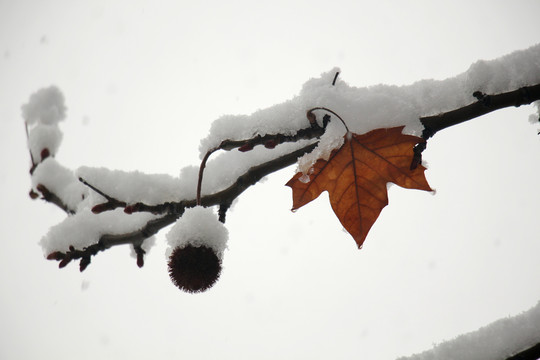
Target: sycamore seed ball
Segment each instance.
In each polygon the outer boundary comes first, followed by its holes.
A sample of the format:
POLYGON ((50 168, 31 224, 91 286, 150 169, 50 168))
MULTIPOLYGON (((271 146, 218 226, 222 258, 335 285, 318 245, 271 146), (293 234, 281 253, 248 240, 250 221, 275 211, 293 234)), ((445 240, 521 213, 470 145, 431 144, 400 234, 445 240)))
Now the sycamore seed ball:
POLYGON ((191 293, 203 292, 213 286, 219 278, 221 271, 221 261, 213 249, 206 246, 194 246, 190 244, 183 247, 179 247, 175 248, 170 256, 168 264, 169 274, 173 283, 179 288, 184 291, 191 293))
POLYGON ((203 292, 213 286, 221 275, 223 253, 226 248, 228 232, 223 223, 219 221, 217 216, 212 208, 205 208, 201 206, 186 209, 184 213, 177 221, 166 236, 169 247, 167 251, 169 275, 172 281, 179 289, 191 293, 203 292))

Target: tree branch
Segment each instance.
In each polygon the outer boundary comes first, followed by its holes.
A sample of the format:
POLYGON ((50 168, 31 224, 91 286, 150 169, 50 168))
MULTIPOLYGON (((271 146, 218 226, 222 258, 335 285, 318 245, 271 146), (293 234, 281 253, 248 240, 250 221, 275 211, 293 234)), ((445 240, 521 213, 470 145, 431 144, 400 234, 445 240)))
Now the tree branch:
MULTIPOLYGON (((59 267, 64 267, 73 260, 80 259, 79 267, 82 272, 91 263, 91 257, 98 253, 114 246, 129 244, 133 244, 137 254, 137 264, 142 267, 143 261, 143 255, 141 245, 144 240, 154 235, 163 228, 175 222, 184 212, 186 208, 196 207, 197 199, 191 199, 178 202, 170 202, 154 206, 139 203, 125 207, 125 213, 145 211, 157 214, 166 214, 162 217, 150 221, 142 228, 125 234, 106 234, 101 236, 98 242, 81 250, 72 247, 66 252, 57 251, 48 255, 46 259, 60 261, 59 267)), ((202 196, 199 203, 204 207, 220 205, 220 219, 225 219, 225 209, 241 194, 248 188, 260 181, 263 177, 293 164, 304 154, 313 150, 318 143, 313 143, 295 151, 251 168, 242 175, 229 187, 216 193, 202 196)), ((117 204, 122 203, 92 186, 91 188, 98 191, 112 203, 117 204)))
MULTIPOLYGON (((149 205, 142 203, 128 204, 109 195, 82 179, 78 179, 105 198, 107 202, 93 207, 92 212, 97 213, 123 207, 125 213, 130 214, 134 212, 149 212, 155 214, 163 214, 164 216, 150 221, 141 229, 126 234, 104 234, 97 243, 81 250, 72 248, 65 253, 55 252, 49 255, 48 259, 60 261, 60 267, 63 267, 72 260, 81 259, 80 267, 83 271, 89 263, 92 256, 111 247, 126 244, 133 244, 137 254, 137 263, 142 267, 144 250, 140 247, 143 241, 177 220, 186 210, 199 204, 206 207, 218 205, 220 221, 224 222, 226 213, 232 202, 248 188, 258 182, 265 176, 296 163, 298 158, 316 148, 318 141, 302 148, 249 169, 227 188, 218 192, 201 196, 200 189, 203 174, 199 174, 197 195, 196 199, 187 199, 177 202, 168 202, 156 205, 149 205)), ((419 118, 425 128, 422 136, 427 140, 440 130, 505 107, 527 104, 540 99, 540 84, 496 95, 486 95, 476 91, 473 95, 479 100, 467 106, 434 116, 428 116, 419 118)), ((279 134, 260 136, 244 140, 223 140, 217 148, 208 152, 205 157, 206 161, 209 155, 218 150, 231 150, 236 148, 241 151, 248 151, 257 145, 263 145, 269 149, 284 142, 294 142, 303 139, 315 139, 323 134, 330 119, 329 114, 323 117, 322 126, 318 124, 312 111, 320 108, 313 108, 306 113, 311 127, 299 130, 295 135, 279 134)), ((42 186, 37 189, 42 193, 45 200, 55 204, 69 213, 74 213, 64 205, 57 196, 42 186)), ((414 150, 415 154, 411 168, 421 164, 421 153, 427 147, 425 142, 417 145, 414 150)), ((201 165, 201 172, 205 168, 201 165)))
POLYGON ((540 342, 532 347, 521 352, 506 359, 507 360, 535 360, 540 359, 540 342))
MULTIPOLYGON (((317 143, 313 143, 302 148, 277 158, 256 166, 252 167, 242 175, 238 177, 236 181, 227 188, 215 193, 202 196, 200 200, 201 205, 207 207, 217 205, 230 204, 248 188, 256 183, 265 176, 282 169, 295 163, 298 158, 311 151, 316 147, 317 143)), ((197 199, 188 199, 177 202, 171 202, 155 205, 148 205, 141 202, 126 206, 125 213, 142 212, 149 212, 155 214, 177 214, 181 216, 186 208, 190 208, 197 205, 197 199)))
MULTIPOLYGON (((540 100, 540 84, 520 88, 516 90, 494 95, 487 95, 478 91, 474 92, 473 96, 479 100, 461 108, 431 116, 421 117, 420 120, 424 127, 422 136, 426 141, 432 137, 439 131, 447 128, 470 120, 503 108, 513 106, 517 107, 540 100)), ((423 142, 416 145, 413 150, 414 156, 409 169, 414 170, 422 161, 422 153, 426 148, 428 142, 423 142)))
MULTIPOLYGON (((332 112, 331 110, 324 108, 315 108, 307 111, 306 116, 310 124, 309 128, 300 129, 294 135, 274 134, 267 134, 263 136, 259 135, 251 139, 239 140, 223 140, 218 147, 208 150, 200 163, 196 194, 197 204, 201 203, 202 180, 206 163, 211 155, 218 150, 231 150, 236 148, 243 153, 251 150, 258 145, 263 145, 269 149, 273 149, 278 145, 287 142, 296 142, 303 139, 313 139, 318 138, 323 135, 327 125, 330 120, 330 116, 326 114, 323 118, 323 127, 317 123, 315 114, 312 114, 314 110, 322 109, 332 112)), ((338 74, 337 72, 336 79, 338 74)))
POLYGON ((478 101, 464 107, 447 112, 432 116, 421 117, 420 120, 424 127, 423 138, 427 140, 441 130, 481 116, 489 113, 493 111, 512 106, 518 107, 525 104, 529 104, 540 99, 540 84, 531 86, 523 87, 513 91, 494 95, 486 95, 480 92, 476 92, 472 95, 478 99, 478 101))

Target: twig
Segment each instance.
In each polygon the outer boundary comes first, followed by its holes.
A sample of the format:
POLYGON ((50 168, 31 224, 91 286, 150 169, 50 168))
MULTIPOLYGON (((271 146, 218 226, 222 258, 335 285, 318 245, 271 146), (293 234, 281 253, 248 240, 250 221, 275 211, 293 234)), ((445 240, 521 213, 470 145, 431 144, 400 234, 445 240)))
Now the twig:
MULTIPOLYGON (((250 139, 240 140, 223 140, 218 147, 208 150, 201 162, 199 169, 196 196, 196 201, 197 205, 201 205, 201 200, 202 182, 207 161, 212 154, 219 150, 231 150, 236 148, 243 153, 251 150, 257 145, 264 144, 265 148, 272 149, 285 142, 296 142, 302 139, 308 139, 319 138, 324 132, 329 119, 325 117, 323 121, 323 127, 319 126, 312 111, 318 109, 324 109, 333 113, 332 111, 325 108, 316 108, 308 111, 306 115, 311 127, 298 130, 294 135, 272 134, 261 136, 260 135, 250 139)), ((231 205, 223 208, 223 213, 219 216, 224 222, 226 209, 231 205)), ((338 72, 335 79, 337 78, 338 72)), ((342 122, 344 121, 340 118, 342 122)))
POLYGON ((125 208, 127 205, 127 203, 119 200, 110 196, 94 186, 81 177, 79 177, 79 181, 97 193, 105 198, 108 202, 95 205, 92 209, 92 213, 98 214, 105 211, 112 210, 117 209, 115 208, 121 207, 125 208))
MULTIPOLYGON (((540 100, 540 84, 531 86, 523 87, 513 91, 492 95, 487 95, 477 90, 472 94, 478 101, 457 109, 431 116, 421 117, 420 120, 424 127, 422 136, 426 141, 432 137, 439 131, 447 128, 470 120, 500 109, 513 106, 517 107, 540 100)), ((426 142, 414 146, 414 156, 410 166, 411 170, 415 169, 422 161, 422 153, 426 148, 426 142)))
POLYGON ((506 359, 507 360, 535 360, 540 359, 540 343, 538 343, 530 348, 523 351, 506 359))
POLYGON ((478 101, 458 109, 432 116, 422 117, 419 119, 424 126, 423 138, 427 140, 435 135, 438 131, 464 122, 503 108, 513 106, 518 107, 522 105, 529 104, 540 99, 540 84, 531 86, 523 87, 516 90, 494 95, 486 95, 476 91, 473 95, 478 99, 478 101))
MULTIPOLYGON (((178 202, 171 202, 154 206, 147 205, 140 203, 128 206, 130 212, 145 211, 156 213, 163 211, 168 212, 164 216, 150 221, 142 228, 132 232, 121 234, 104 234, 97 243, 80 250, 72 247, 66 252, 52 252, 47 259, 60 261, 59 267, 65 267, 71 260, 81 259, 80 268, 82 272, 90 263, 91 257, 98 253, 114 246, 129 244, 134 244, 137 253, 137 247, 141 245, 144 240, 154 235, 163 228, 175 222, 184 212, 186 208, 197 206, 197 198, 178 202)), ((313 143, 295 151, 251 168, 238 178, 235 183, 223 190, 213 194, 201 196, 199 204, 206 207, 217 205, 229 204, 252 185, 256 184, 263 177, 293 164, 304 154, 313 150, 318 143, 313 143)), ((225 207, 220 210, 220 222, 224 217, 225 207)), ((137 265, 143 261, 138 253, 137 265)), ((112 200, 117 200, 108 196, 112 200)))
MULTIPOLYGON (((42 195, 42 199, 57 206, 68 214, 71 215, 75 214, 75 210, 69 208, 69 206, 63 202, 63 201, 59 196, 52 192, 45 186, 42 184, 37 184, 36 188, 42 195)), ((31 197, 35 196, 32 191, 31 193, 31 197)))
MULTIPOLYGON (((295 163, 298 158, 314 149, 317 143, 313 143, 302 148, 259 165, 250 168, 242 175, 237 178, 235 182, 225 189, 215 193, 201 196, 199 204, 206 207, 218 205, 230 204, 248 188, 256 183, 265 176, 282 169, 295 163)), ((148 205, 141 202, 126 206, 125 211, 129 213, 140 212, 149 212, 155 214, 183 214, 185 209, 193 207, 197 205, 197 199, 187 199, 177 202, 168 202, 156 205, 148 205)))
POLYGON ((335 86, 337 79, 340 73, 339 71, 335 74, 332 84, 332 86, 335 86))
POLYGON ((167 215, 163 217, 149 221, 143 228, 129 233, 121 234, 109 234, 101 236, 98 242, 82 249, 77 249, 72 246, 70 246, 68 251, 64 252, 58 251, 52 253, 47 256, 47 260, 54 260, 59 261, 59 267, 62 268, 68 265, 71 261, 80 259, 79 267, 81 272, 84 271, 91 262, 91 257, 114 246, 129 244, 133 244, 137 257, 137 266, 142 267, 144 263, 143 257, 145 253, 141 246, 144 240, 154 235, 163 228, 175 222, 180 215, 176 214, 174 215, 167 215))
MULTIPOLYGON (((111 247, 126 244, 133 244, 137 255, 137 264, 143 264, 144 251, 141 246, 143 241, 177 220, 186 210, 199 204, 206 207, 220 205, 219 216, 220 221, 224 221, 226 212, 232 202, 249 187, 255 184, 265 176, 296 163, 298 158, 314 149, 317 145, 317 141, 302 148, 249 169, 227 188, 212 194, 202 195, 199 183, 196 198, 183 200, 178 202, 168 202, 156 205, 149 205, 142 203, 128 205, 124 202, 110 196, 81 178, 80 181, 107 199, 107 203, 97 205, 91 210, 100 212, 118 207, 124 207, 124 211, 129 214, 135 212, 150 212, 156 214, 164 214, 164 216, 150 221, 141 229, 123 234, 107 234, 102 236, 98 243, 80 250, 71 247, 66 253, 56 252, 49 255, 49 259, 60 261, 60 267, 66 266, 73 259, 81 259, 80 265, 81 271, 87 267, 92 256, 111 247)), ((419 119, 425 127, 423 137, 427 140, 440 130, 505 107, 527 104, 540 99, 540 84, 497 95, 474 94, 478 101, 462 108, 433 116, 423 117, 419 119)), ((230 150, 237 148, 241 151, 248 151, 258 144, 271 148, 283 142, 292 142, 304 139, 315 139, 322 135, 330 119, 329 115, 325 115, 322 126, 318 125, 313 110, 324 110, 338 117, 349 131, 344 121, 332 110, 322 107, 317 107, 306 112, 311 127, 299 130, 295 135, 285 135, 279 134, 260 136, 244 140, 224 140, 219 147, 208 152, 205 160, 217 149, 230 150)), ((53 193, 42 185, 37 187, 45 200, 53 203, 69 213, 74 213, 53 193)), ((421 154, 427 144, 421 142, 415 149, 415 155, 411 167, 421 164, 421 154)), ((206 163, 204 158, 201 168, 202 172, 206 163)), ((202 174, 198 181, 202 184, 202 174)))

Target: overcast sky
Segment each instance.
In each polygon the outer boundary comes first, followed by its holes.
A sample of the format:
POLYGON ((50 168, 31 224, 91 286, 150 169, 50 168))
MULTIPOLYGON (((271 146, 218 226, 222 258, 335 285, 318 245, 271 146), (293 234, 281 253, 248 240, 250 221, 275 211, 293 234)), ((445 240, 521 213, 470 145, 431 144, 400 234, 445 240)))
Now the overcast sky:
POLYGON ((506 109, 436 134, 423 155, 429 165, 426 175, 437 195, 391 187, 390 206, 384 209, 361 250, 339 224, 325 195, 293 214, 291 192, 284 185, 295 171, 291 166, 246 192, 228 215, 229 244, 220 281, 205 294, 182 294, 168 279, 163 232, 140 270, 125 246, 98 255, 82 275, 75 263, 59 271, 56 263, 45 260, 37 241, 66 216, 54 206, 30 199, 29 158, 20 107, 39 88, 55 84, 63 91, 68 109, 67 120, 61 125, 65 137, 56 159, 68 167, 93 166, 177 175, 183 166, 197 164, 199 140, 206 136, 211 122, 223 114, 248 114, 296 95, 305 81, 339 65, 342 80, 359 87, 382 83, 402 85, 429 78, 444 79, 464 72, 475 60, 495 58, 540 42, 539 1, 370 1, 189 1, 0 1, 0 187, 2 194, 0 225, 4 243, 0 256, 0 358, 5 359, 162 359, 177 358, 200 359, 391 359, 428 349, 436 343, 528 309, 540 301, 539 221, 540 125, 527 122, 532 106, 506 109))

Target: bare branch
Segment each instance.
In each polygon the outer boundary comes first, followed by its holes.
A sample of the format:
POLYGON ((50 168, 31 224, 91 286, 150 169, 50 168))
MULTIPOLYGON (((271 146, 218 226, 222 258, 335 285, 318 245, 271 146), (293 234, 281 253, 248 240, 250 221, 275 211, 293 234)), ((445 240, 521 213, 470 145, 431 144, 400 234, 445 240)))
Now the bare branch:
MULTIPOLYGON (((318 145, 316 141, 297 150, 250 168, 227 188, 213 194, 201 195, 202 172, 207 159, 216 150, 231 150, 236 148, 241 151, 248 151, 261 144, 270 149, 284 142, 294 142, 304 139, 317 139, 323 134, 330 119, 329 115, 324 115, 322 126, 317 123, 313 110, 321 109, 336 114, 327 108, 315 108, 308 111, 307 116, 310 124, 309 128, 301 129, 294 135, 275 134, 256 137, 244 140, 225 140, 216 148, 209 151, 201 164, 196 199, 183 199, 178 202, 168 202, 156 205, 148 205, 140 202, 130 205, 107 194, 81 178, 79 180, 105 198, 108 202, 94 206, 92 212, 97 213, 123 207, 125 213, 130 214, 134 212, 148 212, 164 216, 150 221, 142 228, 129 233, 103 235, 97 243, 81 250, 72 247, 66 253, 56 252, 49 255, 48 259, 60 261, 60 268, 65 266, 72 260, 81 258, 80 267, 81 271, 87 267, 92 256, 113 246, 130 244, 134 246, 137 256, 137 264, 142 267, 144 252, 141 246, 143 241, 177 220, 184 213, 185 209, 200 205, 207 207, 219 205, 219 219, 224 223, 227 210, 235 199, 243 193, 246 189, 260 181, 263 177, 298 162, 298 158, 313 150, 318 145)), ((478 101, 462 108, 437 115, 419 118, 425 128, 423 136, 426 140, 440 130, 505 107, 527 104, 540 99, 540 84, 496 95, 486 95, 478 92, 474 94, 478 101)), ((70 214, 74 213, 58 197, 43 186, 38 186, 37 190, 42 193, 45 200, 55 204, 70 214)), ((417 145, 411 167, 421 164, 421 154, 426 146, 425 142, 417 145)))
POLYGON ((427 140, 441 130, 481 116, 489 113, 493 111, 512 106, 518 107, 522 105, 529 104, 540 99, 540 84, 524 87, 511 91, 494 95, 486 95, 480 92, 476 92, 472 95, 478 99, 478 101, 464 107, 447 112, 432 116, 422 117, 419 119, 424 126, 423 138, 427 140))
MULTIPOLYGON (((243 175, 239 176, 235 182, 227 188, 216 193, 201 196, 200 205, 207 207, 217 205, 230 204, 248 188, 256 183, 265 176, 282 169, 295 163, 303 155, 311 151, 316 147, 317 143, 313 143, 302 148, 277 158, 256 166, 252 167, 248 170, 243 175)), ((180 216, 186 208, 190 208, 197 205, 197 199, 188 199, 178 202, 171 202, 155 205, 148 205, 141 202, 126 206, 125 213, 142 212, 149 212, 155 214, 177 214, 180 216)))
POLYGON ((125 208, 127 203, 110 196, 94 186, 81 177, 79 177, 79 181, 91 189, 105 198, 108 202, 95 205, 92 209, 93 214, 98 214, 105 211, 113 210, 120 207, 125 208))
POLYGON ((540 342, 532 347, 521 352, 506 359, 507 360, 536 360, 540 358, 540 342))
POLYGON ((310 124, 309 128, 300 129, 294 135, 274 134, 269 134, 262 136, 259 135, 251 139, 239 140, 223 140, 218 147, 208 150, 202 160, 199 169, 197 188, 196 195, 197 204, 201 204, 201 193, 203 176, 207 161, 212 154, 219 150, 231 150, 236 148, 243 153, 251 150, 258 145, 263 145, 269 149, 273 149, 278 145, 287 142, 296 142, 303 139, 310 139, 319 138, 323 134, 330 119, 328 115, 324 115, 322 128, 317 122, 315 116, 311 111, 321 109, 334 113, 330 110, 325 108, 315 108, 308 111, 306 115, 310 124))
MULTIPOLYGON (((143 264, 143 252, 136 252, 144 240, 154 235, 165 227, 175 222, 184 212, 186 208, 197 206, 197 199, 191 199, 178 202, 171 202, 153 206, 140 203, 124 207, 126 213, 145 211, 157 214, 165 214, 164 216, 150 221, 142 228, 129 233, 119 234, 104 234, 97 243, 80 250, 72 247, 66 252, 54 252, 49 255, 47 259, 60 261, 59 267, 63 267, 73 260, 80 259, 80 266, 81 272, 89 265, 92 257, 98 253, 114 246, 129 244, 133 244, 137 255, 137 265, 143 264)), ((238 178, 235 183, 223 190, 213 194, 202 196, 199 203, 204 207, 220 205, 220 220, 224 222, 226 210, 234 200, 248 188, 260 181, 263 177, 293 164, 304 154, 311 151, 315 148, 316 142, 293 152, 251 168, 238 178)), ((112 203, 117 200, 107 195, 112 203)))
POLYGON ((291 135, 277 134, 269 134, 262 136, 257 136, 253 138, 244 140, 223 140, 218 147, 218 149, 225 150, 231 150, 237 148, 243 152, 251 150, 255 145, 263 145, 267 148, 273 148, 278 145, 287 142, 296 142, 300 140, 308 140, 318 138, 323 135, 326 126, 321 126, 315 121, 310 119, 311 110, 307 115, 310 122, 310 127, 298 130, 295 134, 291 135))
MULTIPOLYGON (((473 95, 478 101, 457 109, 436 115, 431 116, 421 117, 420 120, 424 127, 422 137, 426 140, 430 139, 439 131, 447 128, 470 120, 500 109, 513 106, 517 107, 540 100, 540 84, 531 86, 523 87, 516 90, 494 95, 487 95, 478 91, 474 92, 473 95)), ((427 143, 423 142, 414 147, 414 156, 410 166, 411 170, 415 169, 422 161, 422 152, 426 149, 427 143)))
POLYGON ((160 218, 151 220, 142 228, 132 232, 123 234, 111 234, 103 235, 96 244, 91 245, 80 250, 70 246, 67 252, 56 251, 48 255, 46 259, 59 261, 59 267, 63 268, 73 260, 80 259, 80 272, 84 271, 91 261, 91 257, 114 246, 129 244, 133 244, 137 257, 137 266, 142 267, 144 263, 143 257, 145 252, 141 246, 144 240, 154 235, 163 228, 175 222, 181 214, 174 214, 164 216, 160 218))

